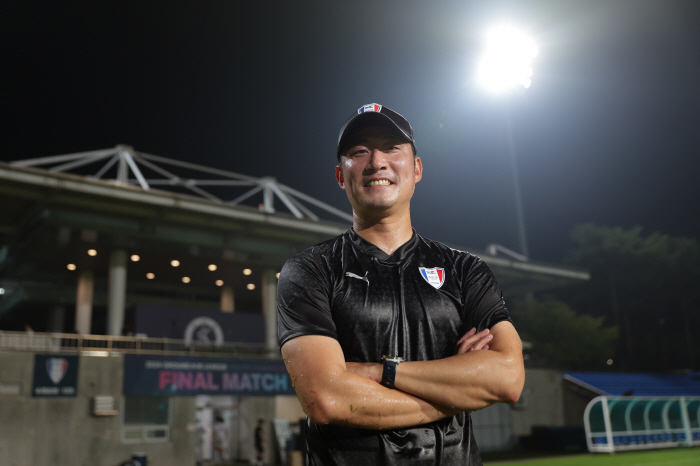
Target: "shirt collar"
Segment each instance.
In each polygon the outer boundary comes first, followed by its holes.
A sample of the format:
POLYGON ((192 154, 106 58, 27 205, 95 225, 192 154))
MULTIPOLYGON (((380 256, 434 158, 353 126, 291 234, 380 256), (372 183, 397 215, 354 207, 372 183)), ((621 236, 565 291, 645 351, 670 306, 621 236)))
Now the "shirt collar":
POLYGON ((351 227, 346 234, 348 238, 355 248, 359 249, 364 253, 376 258, 380 262, 384 263, 388 265, 402 263, 414 250, 418 243, 418 236, 413 228, 412 235, 410 239, 398 248, 390 255, 388 254, 372 243, 366 240, 356 233, 351 227))

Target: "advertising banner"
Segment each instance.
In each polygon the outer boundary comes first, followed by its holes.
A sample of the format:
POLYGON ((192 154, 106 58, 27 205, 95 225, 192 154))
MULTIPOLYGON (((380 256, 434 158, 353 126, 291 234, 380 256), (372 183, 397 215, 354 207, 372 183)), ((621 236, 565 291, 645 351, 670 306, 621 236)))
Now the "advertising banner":
POLYGON ((32 397, 73 397, 77 396, 78 355, 36 354, 34 360, 34 372, 32 388, 32 397))
POLYGON ((283 362, 279 360, 246 360, 191 357, 179 357, 132 355, 126 354, 124 360, 124 382, 123 391, 124 395, 139 396, 185 396, 208 395, 258 396, 294 395, 295 393, 283 362))

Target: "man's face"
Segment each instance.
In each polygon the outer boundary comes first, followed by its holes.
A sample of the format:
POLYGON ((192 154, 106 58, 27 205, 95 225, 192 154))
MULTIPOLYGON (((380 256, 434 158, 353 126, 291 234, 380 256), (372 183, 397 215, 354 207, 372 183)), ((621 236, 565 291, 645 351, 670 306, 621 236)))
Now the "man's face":
POLYGON ((341 157, 340 164, 336 169, 336 177, 339 185, 346 193, 355 213, 360 216, 391 215, 408 209, 415 185, 422 178, 422 164, 419 158, 414 158, 411 144, 396 129, 380 126, 373 126, 361 129, 351 136, 348 145, 341 157))

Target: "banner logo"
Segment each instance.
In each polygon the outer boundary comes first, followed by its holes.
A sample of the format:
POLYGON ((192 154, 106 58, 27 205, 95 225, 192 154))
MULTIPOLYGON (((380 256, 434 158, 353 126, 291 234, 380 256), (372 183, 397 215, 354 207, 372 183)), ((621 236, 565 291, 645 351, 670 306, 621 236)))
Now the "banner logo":
POLYGON ((50 358, 46 360, 46 370, 49 377, 54 384, 58 384, 64 377, 68 369, 68 363, 66 359, 60 358, 50 358))
POLYGON ((444 268, 434 268, 418 267, 422 277, 432 286, 436 289, 439 289, 444 283, 445 277, 444 268))
POLYGON ((35 354, 33 371, 32 392, 32 397, 75 397, 77 394, 77 380, 79 365, 79 357, 76 355, 70 355, 58 356, 54 354, 35 354))
POLYGON ((207 317, 198 317, 190 321, 185 330, 184 339, 187 345, 191 345, 193 341, 206 344, 213 344, 216 346, 221 346, 224 342, 224 335, 221 326, 214 319, 207 317))

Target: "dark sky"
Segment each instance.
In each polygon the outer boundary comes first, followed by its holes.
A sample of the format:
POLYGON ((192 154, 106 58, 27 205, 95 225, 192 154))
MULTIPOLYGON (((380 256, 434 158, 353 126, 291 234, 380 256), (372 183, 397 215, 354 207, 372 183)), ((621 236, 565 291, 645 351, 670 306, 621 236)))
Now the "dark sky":
POLYGON ((425 172, 412 203, 413 225, 423 235, 452 245, 481 249, 494 242, 518 250, 513 188, 506 139, 506 113, 511 115, 531 258, 557 263, 572 245, 567 237, 575 224, 586 222, 625 227, 642 224, 646 231, 698 237, 700 228, 700 30, 699 2, 666 0, 580 1, 235 1, 223 1, 15 2, 4 6, 0 21, 2 40, 2 160, 6 161, 128 145, 144 152, 256 176, 273 176, 284 184, 348 211, 348 203, 333 177, 337 132, 349 114, 363 104, 377 102, 400 112, 412 123, 425 172), (530 31, 539 46, 531 88, 496 97, 482 91, 474 83, 475 69, 487 27, 506 21, 530 31))

